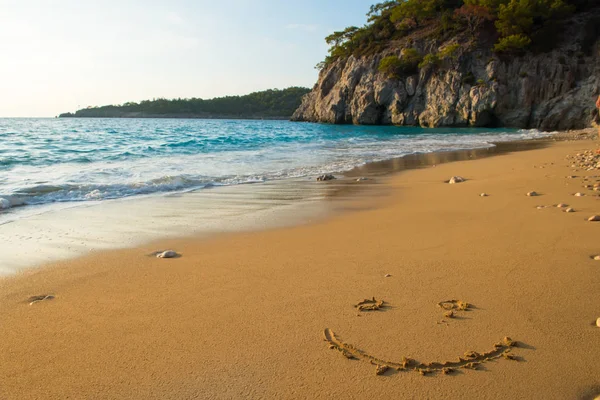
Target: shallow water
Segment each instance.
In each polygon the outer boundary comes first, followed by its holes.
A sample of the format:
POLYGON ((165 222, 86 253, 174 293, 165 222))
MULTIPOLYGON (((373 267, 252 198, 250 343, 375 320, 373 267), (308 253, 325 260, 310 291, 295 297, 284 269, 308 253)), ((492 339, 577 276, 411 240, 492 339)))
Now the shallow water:
MULTIPOLYGON (((18 206, 36 206, 55 203, 92 202, 158 193, 195 190, 210 187, 305 177, 325 173, 346 171, 363 164, 415 153, 487 147, 492 142, 538 137, 545 134, 535 131, 472 129, 429 129, 394 127, 341 126, 278 121, 143 119, 0 119, 0 208, 6 209, 18 206)), ((0 224, 29 214, 22 211, 0 214, 0 224)))
POLYGON ((25 268, 83 255, 94 250, 131 247, 166 238, 261 229, 309 223, 331 214, 341 203, 324 201, 330 198, 353 200, 366 187, 377 187, 378 179, 356 182, 356 176, 376 176, 392 171, 482 156, 497 152, 490 143, 547 136, 537 131, 453 129, 426 130, 414 128, 340 126, 274 121, 258 121, 79 119, 0 119, 0 206, 0 275, 11 275, 25 268), (318 174, 345 171, 348 179, 318 184, 313 177, 318 174), (456 149, 467 149, 461 152, 448 152, 456 149))

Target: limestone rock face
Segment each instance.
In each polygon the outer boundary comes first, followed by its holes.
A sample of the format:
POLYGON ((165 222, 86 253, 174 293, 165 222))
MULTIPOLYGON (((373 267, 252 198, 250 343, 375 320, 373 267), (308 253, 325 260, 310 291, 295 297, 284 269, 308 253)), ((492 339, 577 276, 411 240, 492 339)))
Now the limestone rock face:
MULTIPOLYGON (((323 69, 313 90, 303 98, 302 104, 294 114, 291 120, 345 124, 387 124, 428 127, 452 126, 537 128, 545 131, 587 128, 599 117, 594 104, 600 91, 600 41, 586 51, 580 45, 584 22, 569 24, 566 37, 570 38, 549 53, 502 58, 486 50, 460 50, 456 60, 445 60, 440 67, 422 67, 418 74, 396 78, 389 78, 378 70, 380 59, 390 55, 401 57, 402 48, 389 48, 379 54, 359 58, 353 57, 337 60, 323 69)), ((449 43, 440 43, 433 39, 414 40, 410 45, 424 54, 435 52, 449 43)))

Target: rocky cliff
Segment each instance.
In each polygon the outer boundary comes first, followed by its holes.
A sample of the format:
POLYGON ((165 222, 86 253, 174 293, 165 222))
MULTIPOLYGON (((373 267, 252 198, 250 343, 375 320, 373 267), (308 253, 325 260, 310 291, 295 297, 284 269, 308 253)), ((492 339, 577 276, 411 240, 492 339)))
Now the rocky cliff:
POLYGON ((428 127, 499 126, 522 128, 535 128, 547 131, 573 129, 588 127, 597 116, 595 112, 595 101, 600 92, 600 44, 595 30, 589 31, 590 21, 597 21, 599 15, 597 11, 578 15, 568 23, 563 42, 558 44, 551 52, 500 57, 484 46, 461 46, 457 58, 445 61, 440 65, 422 67, 416 75, 390 79, 378 70, 380 59, 390 55, 401 57, 403 48, 415 48, 422 54, 434 53, 453 42, 461 42, 458 37, 444 43, 431 39, 415 39, 391 46, 377 54, 365 57, 349 57, 335 61, 321 70, 318 81, 311 92, 304 97, 301 105, 293 115, 292 120, 346 124, 390 124, 428 127))

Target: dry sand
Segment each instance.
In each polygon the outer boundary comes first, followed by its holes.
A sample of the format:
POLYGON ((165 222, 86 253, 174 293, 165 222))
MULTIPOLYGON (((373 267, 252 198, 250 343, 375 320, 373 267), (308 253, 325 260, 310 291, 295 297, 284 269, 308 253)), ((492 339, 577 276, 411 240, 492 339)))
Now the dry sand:
POLYGON ((103 252, 0 280, 0 399, 127 399, 336 398, 475 399, 591 399, 600 392, 600 329, 594 325, 600 314, 600 262, 590 258, 600 252, 600 223, 586 222, 589 216, 600 213, 600 192, 581 187, 600 181, 597 171, 573 171, 565 156, 596 147, 597 141, 559 142, 547 148, 470 161, 463 161, 404 172, 386 180, 387 196, 355 203, 355 210, 310 225, 250 233, 227 234, 211 239, 170 240, 129 250, 103 252), (435 370, 441 366, 429 362, 457 361, 466 351, 489 352, 507 335, 520 343, 511 353, 521 361, 505 360, 498 352, 476 370, 461 368, 454 374, 433 373, 423 376, 412 368, 403 373, 391 368, 379 377, 371 361, 398 366, 406 356, 435 370), (436 303, 453 299, 473 304, 469 311, 456 310, 452 319, 436 303), (363 312, 354 307, 361 300, 373 297, 386 302, 380 310, 363 312), (145 255, 169 247, 183 254, 177 259, 158 259, 145 255), (338 350, 322 339, 325 328, 339 337, 338 350), (28 305, 28 296, 50 294, 56 297, 28 305), (468 181, 452 185, 443 182, 458 174, 468 181), (565 202, 577 212, 567 213, 553 205, 565 202), (350 360, 343 355, 349 348, 358 359, 350 360), (585 197, 573 197, 574 192, 585 192, 585 197), (541 195, 526 197, 531 190, 541 195))

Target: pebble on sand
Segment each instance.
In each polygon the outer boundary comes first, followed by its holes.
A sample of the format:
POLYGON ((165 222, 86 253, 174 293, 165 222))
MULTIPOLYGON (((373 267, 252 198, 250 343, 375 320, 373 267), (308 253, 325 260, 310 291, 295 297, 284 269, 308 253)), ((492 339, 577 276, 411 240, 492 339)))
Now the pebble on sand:
POLYGON ((392 275, 390 274, 386 274, 385 277, 386 278, 392 277, 392 275))
POLYGON ((448 182, 449 184, 453 184, 465 182, 465 179, 463 177, 457 176, 452 176, 448 182))
POLYGON ((168 250, 157 254, 156 258, 174 258, 178 256, 178 255, 179 254, 172 250, 168 250))
POLYGON ((480 197, 487 197, 490 196, 486 193, 482 193, 481 192, 480 197))
POLYGON ((578 192, 579 193, 575 193, 574 196, 577 197, 581 197, 585 196, 585 194, 578 192))
POLYGON ((533 197, 538 196, 538 193, 534 191, 530 191, 532 192, 528 192, 527 195, 529 197, 533 197))
POLYGON ((600 261, 600 255, 597 255, 593 257, 593 260, 598 261, 600 261))
POLYGON ((600 216, 596 215, 589 217, 588 220, 590 222, 600 222, 600 216))
POLYGON ((560 203, 555 206, 558 208, 567 208, 568 206, 569 205, 562 203, 560 203))
POLYGON ((328 174, 323 174, 325 175, 318 176, 316 180, 319 181, 327 181, 334 180, 336 179, 334 175, 328 174))
POLYGON ((576 211, 572 208, 568 208, 565 210, 563 210, 567 213, 572 213, 576 211))
POLYGON ((600 318, 598 318, 596 322, 596 326, 600 328, 600 318))

